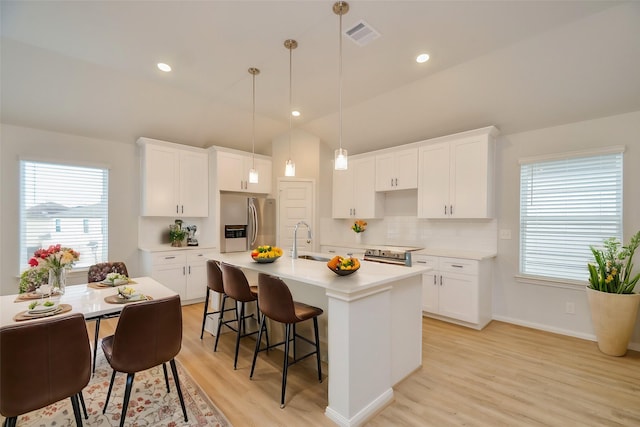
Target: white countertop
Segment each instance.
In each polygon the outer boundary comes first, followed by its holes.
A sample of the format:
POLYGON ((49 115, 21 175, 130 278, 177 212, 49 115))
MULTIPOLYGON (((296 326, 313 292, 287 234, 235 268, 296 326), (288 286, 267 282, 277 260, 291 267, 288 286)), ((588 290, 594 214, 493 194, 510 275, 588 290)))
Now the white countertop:
MULTIPOLYGON (((453 249, 429 248, 425 248, 411 252, 412 254, 433 256, 458 258, 476 260, 482 260, 496 257, 498 253, 489 251, 473 251, 453 249)), ((345 242, 323 242, 320 246, 333 246, 365 250, 366 249, 390 249, 401 250, 404 248, 411 248, 408 246, 402 246, 378 244, 360 244, 345 242)))
MULTIPOLYGON (((331 271, 324 261, 320 261, 301 259, 292 259, 287 252, 273 263, 261 264, 253 261, 249 252, 237 252, 235 253, 217 253, 213 255, 213 259, 231 264, 243 268, 272 275, 285 279, 290 279, 346 294, 356 293, 382 285, 387 284, 409 277, 422 274, 431 268, 423 266, 415 266, 409 267, 363 261, 359 270, 349 276, 339 276, 331 271)), ((299 255, 308 254, 314 254, 329 258, 334 255, 306 252, 300 252, 299 255)))
POLYGON ((204 245, 192 246, 174 247, 169 244, 161 244, 163 245, 145 246, 141 246, 137 249, 147 252, 158 252, 181 251, 208 251, 217 249, 217 247, 213 245, 204 245))

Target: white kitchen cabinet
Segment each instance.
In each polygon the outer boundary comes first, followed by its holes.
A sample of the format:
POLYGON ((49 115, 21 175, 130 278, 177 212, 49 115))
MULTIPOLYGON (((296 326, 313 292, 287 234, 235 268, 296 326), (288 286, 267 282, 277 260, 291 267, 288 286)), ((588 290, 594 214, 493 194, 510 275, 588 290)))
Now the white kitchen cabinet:
POLYGON ((206 267, 206 261, 214 254, 206 250, 184 249, 186 250, 166 251, 156 251, 143 252, 143 270, 153 278, 179 294, 183 303, 195 302, 202 301, 205 296, 207 284, 206 267))
POLYGON ((333 204, 332 206, 333 218, 358 218, 365 219, 378 218, 383 216, 384 206, 384 195, 375 192, 375 156, 369 156, 360 158, 350 159, 348 169, 344 171, 333 171, 333 204))
POLYGON ((483 132, 470 135, 465 135, 443 142, 432 143, 419 148, 418 217, 423 218, 491 218, 493 214, 493 166, 494 146, 493 135, 495 128, 491 127, 483 132))
POLYGON ((224 191, 263 193, 267 194, 271 192, 272 164, 271 160, 260 157, 255 157, 255 167, 258 172, 259 180, 258 184, 249 183, 249 170, 254 166, 254 158, 251 153, 244 154, 233 152, 217 151, 217 180, 219 190, 224 191))
POLYGON ((376 191, 391 191, 417 188, 418 178, 418 148, 409 148, 411 149, 398 150, 376 155, 376 191))
POLYGON ((141 147, 141 216, 198 217, 208 217, 208 153, 202 149, 145 138, 139 138, 138 143, 141 147))
POLYGON ((414 255, 413 262, 417 265, 427 265, 433 269, 423 275, 422 309, 427 315, 478 329, 482 329, 491 319, 491 269, 489 260, 474 260, 418 255, 414 255))

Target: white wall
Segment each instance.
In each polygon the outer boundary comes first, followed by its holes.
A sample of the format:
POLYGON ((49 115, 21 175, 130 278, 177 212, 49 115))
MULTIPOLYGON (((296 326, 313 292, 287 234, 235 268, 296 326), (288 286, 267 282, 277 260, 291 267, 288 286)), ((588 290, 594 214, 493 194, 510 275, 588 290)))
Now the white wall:
MULTIPOLYGON (((139 271, 138 254, 139 171, 139 156, 135 142, 108 141, 8 125, 3 124, 0 132, 0 189, 1 195, 0 216, 3 220, 0 224, 1 243, 0 272, 0 294, 4 295, 18 292, 19 260, 19 159, 23 157, 32 159, 108 166, 109 170, 109 259, 122 261, 126 263, 130 275, 135 276, 139 271)), ((70 277, 70 283, 86 282, 86 273, 75 272, 70 277)))
MULTIPOLYGON (((514 277, 518 272, 519 260, 519 159, 525 157, 619 145, 625 145, 623 172, 624 187, 623 194, 624 236, 626 244, 631 236, 640 229, 640 199, 638 185, 640 181, 640 111, 626 114, 504 136, 500 138, 497 147, 496 188, 497 192, 496 209, 500 229, 511 229, 512 240, 498 240, 498 256, 495 263, 493 298, 493 308, 494 318, 592 339, 594 335, 584 289, 571 289, 529 284, 516 281, 514 277), (565 314, 565 305, 568 301, 575 303, 575 314, 565 314)), ((640 327, 637 327, 633 342, 640 346, 640 327)), ((636 257, 636 271, 640 271, 640 260, 636 257)), ((585 286, 587 278, 587 270, 585 265, 585 286)))

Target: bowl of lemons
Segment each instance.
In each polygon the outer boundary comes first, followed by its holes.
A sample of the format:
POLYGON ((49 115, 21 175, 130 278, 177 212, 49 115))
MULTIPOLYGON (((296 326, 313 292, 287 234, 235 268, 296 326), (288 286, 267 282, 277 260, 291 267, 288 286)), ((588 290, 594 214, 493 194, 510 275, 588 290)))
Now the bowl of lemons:
POLYGON ((271 263, 275 261, 282 256, 283 252, 282 249, 275 246, 263 245, 264 246, 259 246, 255 249, 251 251, 251 256, 254 261, 260 263, 271 263))
POLYGON ((344 276, 349 275, 356 272, 360 267, 360 262, 357 258, 349 257, 336 256, 327 262, 327 266, 331 271, 340 276, 344 276))

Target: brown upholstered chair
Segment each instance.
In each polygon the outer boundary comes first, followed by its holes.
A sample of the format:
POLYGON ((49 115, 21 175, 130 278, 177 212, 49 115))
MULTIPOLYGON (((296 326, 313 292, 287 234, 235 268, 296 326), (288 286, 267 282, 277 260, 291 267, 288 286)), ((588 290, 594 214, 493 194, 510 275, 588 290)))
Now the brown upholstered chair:
POLYGON ((206 264, 207 266, 207 285, 201 333, 200 338, 202 340, 207 316, 219 313, 218 322, 214 351, 216 351, 221 328, 221 326, 236 320, 224 320, 224 313, 228 311, 236 311, 236 307, 224 308, 228 297, 224 292, 222 272, 217 261, 212 260, 208 260, 206 264), (219 310, 208 312, 210 297, 210 292, 212 292, 222 295, 221 309, 219 310))
POLYGON ((287 285, 279 278, 260 273, 258 281, 259 294, 258 301, 262 315, 260 321, 259 332, 252 363, 250 379, 253 375, 258 353, 284 344, 284 358, 280 408, 285 408, 285 396, 288 367, 316 353, 319 382, 322 382, 322 378, 318 326, 318 316, 324 313, 322 309, 294 301, 287 285), (259 349, 263 330, 266 331, 266 317, 277 322, 285 323, 285 337, 284 341, 271 345, 267 344, 267 348, 259 349), (308 339, 296 333, 295 324, 309 319, 313 319, 315 343, 308 339), (296 357, 295 344, 296 337, 315 346, 315 350, 300 357, 296 357), (289 362, 289 347, 292 340, 294 344, 293 360, 289 362), (291 333, 293 328, 293 337, 291 333))
POLYGON ((165 363, 169 361, 183 413, 185 422, 188 420, 175 362, 175 357, 181 349, 182 335, 182 317, 180 297, 176 295, 168 298, 134 303, 126 305, 122 311, 114 335, 106 337, 102 340, 102 347, 113 372, 103 410, 103 415, 106 410, 114 382, 116 372, 128 373, 120 422, 120 427, 124 425, 135 373, 163 364, 168 393, 169 391, 167 372, 165 363))
MULTIPOLYGON (((234 363, 234 369, 237 368, 240 338, 256 334, 258 330, 247 333, 246 328, 246 318, 251 317, 245 315, 245 304, 254 301, 257 303, 258 295, 258 288, 255 286, 250 286, 243 271, 239 268, 223 262, 221 265, 224 291, 227 296, 235 300, 240 306, 240 311, 236 315, 236 327, 229 326, 229 321, 223 323, 228 327, 236 332, 236 341, 234 363)), ((220 333, 221 322, 219 321, 216 343, 220 333)), ((268 346, 268 334, 266 338, 268 346)))
POLYGON ((82 426, 79 404, 82 389, 88 384, 91 373, 91 354, 85 319, 81 313, 75 313, 70 315, 11 325, 0 330, 0 413, 7 418, 5 426, 15 426, 18 416, 44 407, 69 397, 71 401, 77 425, 82 426))
MULTIPOLYGON (((100 282, 106 279, 107 275, 110 273, 118 273, 128 277, 128 272, 125 263, 117 261, 119 262, 108 262, 100 263, 90 266, 88 271, 87 282, 89 283, 100 282)), ((110 315, 92 317, 85 320, 95 320, 96 324, 95 324, 92 368, 92 372, 95 373, 97 350, 101 320, 118 316, 118 314, 110 315)))

